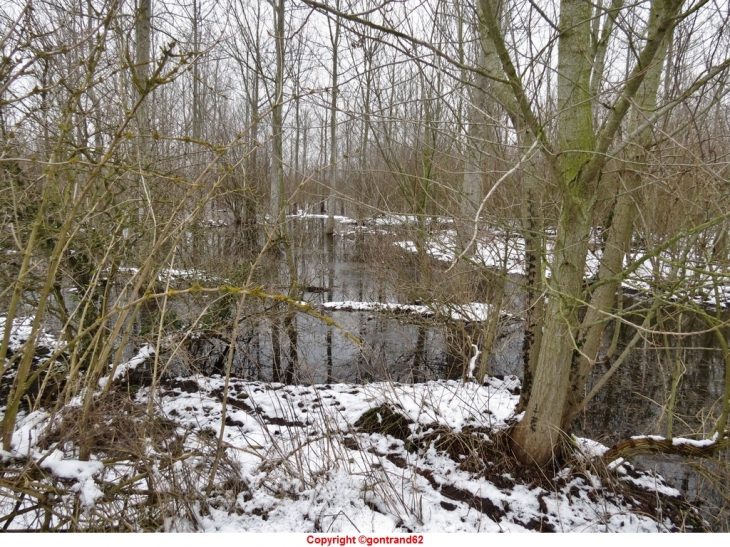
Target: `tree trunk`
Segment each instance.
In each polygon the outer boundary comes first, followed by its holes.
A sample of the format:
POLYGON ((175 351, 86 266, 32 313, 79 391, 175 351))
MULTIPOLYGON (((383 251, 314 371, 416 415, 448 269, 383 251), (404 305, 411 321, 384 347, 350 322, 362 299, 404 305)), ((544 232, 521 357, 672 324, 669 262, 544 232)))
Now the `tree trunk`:
POLYGON ((200 52, 199 35, 200 13, 200 7, 199 0, 193 0, 193 18, 192 22, 193 30, 193 72, 192 76, 193 80, 193 87, 192 92, 193 96, 192 113, 192 134, 193 140, 198 141, 201 139, 201 126, 202 120, 200 104, 200 82, 199 59, 200 52))
POLYGON ((520 398, 517 409, 518 413, 524 411, 530 398, 534 375, 537 365, 543 334, 543 323, 545 298, 543 293, 544 283, 543 277, 544 225, 540 208, 540 184, 531 165, 523 176, 523 196, 521 208, 522 218, 521 224, 523 237, 525 244, 524 262, 525 266, 525 286, 526 290, 524 303, 525 315, 524 334, 522 351, 523 357, 523 374, 520 398))
POLYGON ((279 0, 275 5, 275 44, 276 66, 274 103, 272 109, 272 131, 273 135, 272 144, 272 168, 270 192, 271 233, 280 231, 281 227, 279 220, 285 202, 284 189, 283 142, 283 93, 284 71, 285 39, 285 20, 284 0, 279 0))
MULTIPOLYGON (((639 135, 629 149, 627 166, 619 174, 620 182, 612 221, 600 265, 597 282, 598 286, 592 296, 583 322, 583 326, 576 340, 579 351, 574 354, 574 364, 571 371, 570 392, 563 422, 563 429, 569 428, 575 409, 582 401, 587 380, 592 366, 596 362, 603 338, 603 334, 609 318, 606 314, 614 308, 616 293, 621 281, 618 277, 623 268, 624 257, 630 250, 637 210, 635 193, 642 181, 641 166, 645 165, 647 148, 651 145, 651 132, 647 129, 639 135)), ((657 52, 654 63, 649 69, 636 97, 629 121, 629 133, 633 132, 656 107, 657 99, 663 64, 667 51, 667 45, 672 36, 670 32, 657 52)))
MULTIPOLYGON (((482 184, 484 169, 483 160, 486 144, 486 138, 484 109, 486 108, 486 91, 488 83, 484 77, 477 77, 476 85, 471 94, 471 100, 468 106, 468 123, 465 154, 466 158, 463 179, 462 214, 467 223, 473 219, 482 198, 482 184)), ((480 58, 482 67, 485 62, 480 58)))
MULTIPOLYGON (((523 382, 518 411, 524 410, 529 400, 542 340, 542 329, 544 309, 542 257, 545 253, 542 216, 540 209, 541 182, 534 165, 529 163, 523 174, 522 233, 525 243, 525 253, 524 257, 527 293, 525 299, 526 316, 523 349, 523 382)), ((489 92, 506 111, 520 139, 520 150, 527 151, 535 142, 539 131, 531 112, 526 112, 521 101, 521 83, 516 80, 515 70, 509 68, 501 32, 502 24, 499 5, 495 0, 480 0, 477 5, 481 48, 480 67, 493 78, 489 83, 489 92)))
MULTIPOLYGON (((591 64, 584 51, 584 45, 590 42, 591 6, 579 0, 564 0, 561 4, 560 34, 558 44, 558 113, 557 147, 561 152, 557 157, 555 172, 561 197, 561 210, 551 270, 550 298, 546 314, 545 327, 531 394, 522 420, 515 428, 513 435, 513 450, 522 463, 545 465, 554 455, 564 427, 563 420, 568 396, 578 322, 577 310, 583 300, 583 279, 597 185, 611 144, 664 40, 683 2, 679 0, 666 3, 662 0, 652 2, 645 46, 638 56, 637 63, 596 138, 592 124, 591 97, 589 91, 591 64)), ((557 156, 551 154, 545 158, 549 161, 557 156)))
MULTIPOLYGON (((340 32, 340 20, 336 17, 334 34, 330 28, 330 33, 332 48, 332 69, 331 92, 330 125, 330 139, 329 194, 328 194, 326 234, 334 234, 335 220, 334 218, 336 205, 337 181, 337 134, 336 127, 337 119, 338 51, 340 32)), ((335 5, 339 10, 339 1, 335 5)))
POLYGON ((138 7, 135 22, 135 63, 133 73, 137 95, 137 99, 140 103, 136 112, 136 119, 140 136, 139 152, 142 166, 146 169, 150 160, 148 147, 150 130, 149 119, 149 101, 146 96, 151 62, 151 20, 152 16, 151 5, 151 0, 138 0, 138 7))

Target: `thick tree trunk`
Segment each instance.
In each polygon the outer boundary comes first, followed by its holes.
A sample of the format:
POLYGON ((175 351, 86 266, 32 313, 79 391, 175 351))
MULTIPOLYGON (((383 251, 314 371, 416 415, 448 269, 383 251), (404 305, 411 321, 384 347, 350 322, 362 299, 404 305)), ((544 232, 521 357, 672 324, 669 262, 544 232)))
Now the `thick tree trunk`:
POLYGON ((472 103, 468 107, 469 112, 466 147, 466 159, 464 168, 462 202, 461 207, 463 216, 467 222, 473 219, 481 201, 482 193, 484 140, 484 118, 480 112, 484 107, 484 94, 482 90, 477 90, 473 93, 472 103))
MULTIPOLYGON (((473 219, 478 209, 483 195, 484 161, 490 141, 494 142, 494 135, 490 135, 488 123, 486 118, 487 102, 487 94, 490 84, 487 78, 477 74, 470 96, 470 101, 467 108, 467 130, 465 148, 465 160, 461 201, 462 215, 468 223, 473 219)), ((485 55, 482 49, 479 55, 479 66, 485 66, 485 55)))
POLYGON ((565 0, 561 5, 560 29, 561 33, 558 48, 558 145, 563 154, 558 158, 559 186, 563 198, 551 271, 550 292, 545 329, 534 375, 532 388, 523 419, 516 428, 513 436, 515 453, 522 462, 543 465, 551 459, 562 430, 562 418, 568 390, 575 332, 578 322, 578 307, 581 295, 591 225, 596 180, 587 180, 580 176, 595 146, 589 89, 591 70, 590 59, 585 55, 584 46, 590 42, 591 28, 591 5, 581 0, 565 0))
MULTIPOLYGON (((249 188, 243 188, 244 194, 244 202, 243 221, 246 226, 245 232, 250 242, 256 241, 255 232, 256 217, 257 213, 256 193, 262 190, 259 164, 258 159, 258 139, 260 119, 259 106, 259 74, 257 70, 252 70, 250 83, 251 89, 250 103, 251 107, 251 146, 247 165, 248 177, 246 182, 249 188), (256 190, 252 192, 251 187, 256 190)), ((256 66, 260 66, 260 50, 257 46, 256 53, 256 66)))
POLYGON ((193 48, 194 52, 193 67, 192 112, 192 136, 194 141, 199 141, 202 135, 201 126, 202 125, 200 87, 200 71, 199 66, 200 44, 199 36, 200 14, 200 4, 198 0, 193 0, 193 19, 192 23, 193 29, 193 48))
MULTIPOLYGON (((645 164, 647 148, 651 140, 651 133, 647 130, 638 136, 636 142, 629 148, 627 167, 619 173, 620 180, 613 219, 601 260, 597 282, 598 286, 591 297, 581 331, 576 340, 579 351, 574 354, 574 365, 571 371, 570 392, 563 422, 564 429, 568 428, 575 409, 582 401, 586 384, 591 368, 596 361, 603 341, 603 334, 609 318, 607 313, 614 308, 617 289, 621 282, 618 276, 623 269, 624 257, 630 250, 637 210, 634 193, 640 186, 642 179, 641 167, 645 164)), ((668 41, 672 39, 669 33, 656 54, 655 61, 649 69, 635 99, 629 122, 629 133, 633 132, 656 107, 663 62, 666 56, 668 41)))
POLYGON ((558 224, 558 235, 552 267, 552 278, 549 283, 550 295, 546 311, 546 320, 529 399, 524 417, 515 430, 513 437, 515 453, 525 463, 545 464, 552 458, 562 430, 562 418, 568 390, 575 332, 578 322, 577 312, 583 283, 583 274, 591 222, 586 209, 580 201, 576 200, 571 207, 564 207, 558 224))
POLYGON ((596 139, 592 122, 590 86, 591 64, 584 47, 591 39, 591 6, 580 0, 564 0, 561 4, 560 35, 558 45, 558 113, 557 149, 561 151, 557 158, 557 177, 562 202, 551 272, 550 291, 544 333, 530 397, 523 420, 516 426, 513 435, 513 448, 518 458, 525 463, 544 465, 552 459, 565 426, 563 422, 567 403, 578 325, 577 308, 583 301, 583 279, 597 185, 612 141, 641 86, 682 4, 680 0, 667 3, 657 0, 652 3, 645 48, 639 54, 637 64, 596 139))

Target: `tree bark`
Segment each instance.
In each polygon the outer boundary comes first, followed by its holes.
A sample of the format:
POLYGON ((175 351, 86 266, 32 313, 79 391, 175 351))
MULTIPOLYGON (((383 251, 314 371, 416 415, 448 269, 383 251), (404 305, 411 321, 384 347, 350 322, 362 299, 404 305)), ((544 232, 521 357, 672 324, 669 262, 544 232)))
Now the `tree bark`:
MULTIPOLYGON (((337 119, 338 69, 338 52, 340 32, 340 20, 336 17, 334 35, 330 29, 332 52, 332 68, 331 91, 330 124, 330 144, 329 189, 327 211, 328 213, 326 227, 326 233, 330 235, 334 233, 337 186, 337 133, 336 129, 337 119)), ((339 10, 339 1, 336 6, 339 10)))
POLYGON ((283 94, 284 72, 285 38, 285 0, 280 0, 274 5, 275 11, 275 45, 276 67, 274 103, 272 109, 272 131, 273 135, 272 144, 272 169, 270 191, 271 232, 279 232, 281 225, 278 221, 284 207, 284 186, 283 143, 283 94))

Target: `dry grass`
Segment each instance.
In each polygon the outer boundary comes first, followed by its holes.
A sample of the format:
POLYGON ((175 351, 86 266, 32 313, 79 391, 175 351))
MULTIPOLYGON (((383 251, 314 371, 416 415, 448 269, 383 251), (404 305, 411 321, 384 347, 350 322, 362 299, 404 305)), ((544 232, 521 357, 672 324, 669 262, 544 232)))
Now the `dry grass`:
POLYGON ((236 495, 247 487, 240 481, 236 463, 224 454, 219 466, 218 485, 210 499, 201 494, 216 447, 215 442, 204 434, 181 430, 171 421, 158 415, 151 417, 147 414, 147 405, 135 403, 127 393, 114 391, 95 400, 87 423, 81 423, 81 408, 75 407, 67 408, 52 418, 44 436, 39 440, 39 447, 48 450, 57 449, 63 451, 65 459, 74 459, 84 443, 91 449, 92 459, 103 463, 104 469, 94 480, 103 495, 91 507, 85 506, 76 481, 55 477, 43 464, 44 459, 15 459, 4 462, 0 468, 0 496, 5 502, 14 501, 12 509, 0 519, 0 529, 15 529, 21 521, 26 529, 108 532, 137 531, 165 531, 194 529, 200 517, 209 505, 233 504, 236 495))

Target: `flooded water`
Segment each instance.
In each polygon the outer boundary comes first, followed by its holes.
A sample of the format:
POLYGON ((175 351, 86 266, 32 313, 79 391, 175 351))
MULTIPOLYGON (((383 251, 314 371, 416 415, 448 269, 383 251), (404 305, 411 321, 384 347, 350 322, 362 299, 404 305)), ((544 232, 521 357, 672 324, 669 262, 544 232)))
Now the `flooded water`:
MULTIPOLYGON (((421 258, 394 243, 415 235, 343 225, 334 237, 324 235, 322 219, 303 219, 290 223, 292 246, 288 261, 284 249, 266 255, 254 279, 269 293, 286 294, 291 286, 291 263, 296 263, 298 291, 291 298, 308 302, 335 322, 338 328, 310 315, 294 312, 290 305, 249 298, 234 347, 233 374, 244 379, 306 383, 391 381, 416 382, 440 378, 461 378, 473 352, 472 343, 483 344, 483 325, 416 315, 367 311, 323 311, 324 302, 371 302, 413 304, 424 302, 488 302, 518 313, 520 298, 515 285, 490 274, 467 269, 447 280, 442 274, 445 266, 431 261, 426 269, 421 258), (349 338, 348 334, 362 341, 361 347, 349 338)), ((693 336, 651 335, 634 347, 626 361, 575 422, 576 435, 593 438, 609 445, 633 435, 667 434, 668 395, 674 379, 677 387, 673 426, 674 436, 701 437, 708 435, 723 392, 725 366, 717 335, 712 332, 693 336)), ((230 328, 225 325, 235 314, 236 298, 202 295, 176 300, 170 308, 181 323, 198 316, 200 334, 168 355, 171 373, 223 373, 228 356, 230 328)), ((489 374, 522 376, 522 322, 503 318, 497 326, 489 362, 489 374)), ((643 458, 643 465, 654 467, 690 497, 702 497, 707 504, 724 504, 723 494, 709 489, 703 475, 677 458, 643 458)), ((226 258, 227 267, 247 271, 252 254, 233 249, 223 236, 207 234, 205 242, 196 244, 198 267, 226 258), (203 249, 214 254, 204 257, 203 249)), ((678 319, 683 333, 708 330, 697 315, 666 309, 661 311, 668 331, 676 331, 678 319)), ((634 334, 634 329, 623 325, 613 357, 618 356, 634 334)), ((599 380, 608 369, 610 362, 594 366, 588 388, 599 380)), ((606 331, 606 345, 611 344, 612 328, 606 331)))
MULTIPOLYGON (((455 337, 442 326, 425 317, 353 311, 326 311, 337 326, 327 325, 321 319, 302 313, 292 313, 289 306, 251 299, 248 304, 244 319, 240 324, 234 359, 234 375, 248 379, 307 383, 346 382, 357 383, 388 379, 401 382, 414 382, 445 377, 459 377, 462 373, 462 364, 449 349, 449 340, 455 337), (360 346, 351 340, 350 335, 362 341, 360 346)), ((321 305, 330 302, 369 302, 392 303, 405 302, 409 296, 409 278, 412 268, 407 256, 390 242, 366 237, 361 232, 332 236, 324 236, 323 219, 297 220, 291 229, 295 243, 292 248, 297 267, 298 300, 308 302, 321 311, 321 305)), ((227 333, 221 332, 219 337, 210 332, 193 342, 187 355, 173 361, 178 367, 207 369, 216 365, 228 345, 227 333)), ((266 257, 259 278, 264 289, 271 293, 287 293, 291 277, 283 249, 266 257)), ((177 303, 190 309, 177 309, 179 315, 194 315, 201 302, 177 303)))
MULTIPOLYGON (((713 409, 718 410, 724 388, 725 368, 723 353, 714 332, 691 336, 660 336, 648 337, 634 348, 630 357, 620 370, 597 396, 591 408, 586 427, 595 436, 604 437, 612 441, 632 435, 655 434, 665 428, 667 416, 665 398, 672 386, 673 374, 678 372, 681 376, 677 390, 674 435, 707 434, 713 425, 710 419, 713 409)), ((683 314, 683 332, 689 332, 707 330, 707 325, 694 315, 683 314)), ((596 382, 608 368, 608 364, 595 366, 591 381, 596 382)), ((633 329, 621 334, 619 352, 634 334, 633 329)), ((728 330, 723 328, 722 335, 727 338, 728 330)))
MULTIPOLYGON (((309 302, 341 327, 337 328, 309 315, 292 312, 290 306, 250 299, 240 327, 234 355, 234 374, 247 379, 313 383, 378 381, 418 382, 434 378, 460 378, 473 352, 472 343, 482 344, 482 325, 413 315, 364 311, 324 311, 320 305, 329 302, 371 302, 413 304, 429 301, 487 302, 498 293, 498 276, 479 278, 478 271, 465 269, 460 276, 469 283, 441 277, 445 265, 431 261, 425 269, 416 254, 406 252, 396 242, 415 237, 404 228, 397 230, 341 225, 335 237, 324 235, 324 219, 299 219, 291 222, 289 228, 299 290, 292 298, 309 302), (362 340, 360 348, 347 334, 362 340)), ((725 365, 715 332, 693 336, 651 335, 635 346, 626 361, 576 423, 579 431, 610 444, 631 435, 665 433, 667 398, 674 372, 680 375, 675 406, 674 435, 702 434, 705 419, 712 414, 723 391, 725 365)), ((489 363, 489 374, 522 376, 522 327, 519 321, 503 319, 497 327, 489 363)), ((222 365, 230 335, 224 329, 204 329, 204 334, 190 344, 185 355, 172 358, 178 367, 209 372, 222 365)), ((267 254, 256 280, 269 293, 287 293, 291 279, 284 251, 267 254)), ((212 296, 177 303, 179 317, 199 315, 202 304, 208 307, 212 323, 233 315, 235 299, 214 302, 212 296)), ((502 307, 511 312, 519 312, 520 299, 516 286, 507 281, 502 307)), ((684 312, 680 332, 707 331, 707 327, 698 316, 684 312)), ((636 331, 623 325, 613 358, 619 355, 636 331)), ((667 331, 677 331, 677 312, 668 308, 661 312, 667 331)), ((611 364, 595 365, 588 387, 600 379, 611 364)), ((225 252, 226 244, 208 242, 196 248, 213 248, 216 254, 225 252)), ((606 331, 606 346, 610 345, 613 330, 606 331)), ((636 303, 626 299, 625 308, 636 303)))

